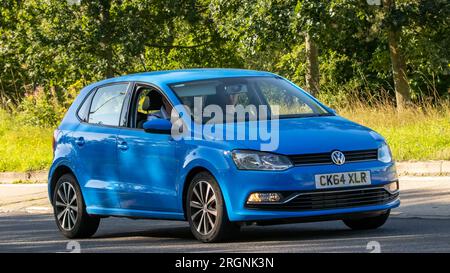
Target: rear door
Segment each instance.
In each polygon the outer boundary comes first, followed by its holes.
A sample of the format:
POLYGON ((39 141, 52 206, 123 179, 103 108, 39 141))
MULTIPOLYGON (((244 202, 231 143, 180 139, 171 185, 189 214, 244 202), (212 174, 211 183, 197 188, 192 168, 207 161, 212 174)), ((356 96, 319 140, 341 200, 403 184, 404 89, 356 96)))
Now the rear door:
POLYGON ((77 172, 82 176, 79 180, 83 185, 85 197, 87 204, 90 208, 120 208, 118 189, 119 172, 117 164, 117 137, 121 118, 122 110, 128 89, 130 83, 118 83, 100 87, 93 91, 93 92, 84 103, 80 110, 88 108, 89 110, 77 129, 72 134, 72 138, 73 144, 76 148, 78 163, 77 165, 81 170, 77 172), (89 107, 85 105, 87 103, 89 107))

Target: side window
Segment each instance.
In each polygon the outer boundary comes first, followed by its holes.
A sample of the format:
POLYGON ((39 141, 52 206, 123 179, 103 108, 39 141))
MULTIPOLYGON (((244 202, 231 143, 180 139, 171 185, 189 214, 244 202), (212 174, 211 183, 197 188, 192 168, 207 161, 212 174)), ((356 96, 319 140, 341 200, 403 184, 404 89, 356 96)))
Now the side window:
POLYGON ((89 121, 88 120, 89 108, 92 97, 95 92, 90 92, 89 94, 83 102, 82 106, 79 109, 77 114, 80 119, 85 122, 89 121))
POLYGON ((102 87, 97 90, 94 96, 92 101, 91 106, 89 113, 89 123, 105 125, 118 126, 120 118, 122 107, 126 94, 127 89, 129 84, 128 83, 124 84, 119 84, 102 87))
POLYGON ((144 108, 145 97, 148 96, 148 95, 151 90, 152 89, 141 89, 137 97, 137 112, 143 114, 147 115, 149 112, 149 110, 145 109, 144 108))
POLYGON ((142 129, 145 122, 151 119, 164 119, 169 120, 173 109, 172 103, 158 90, 152 87, 146 86, 142 86, 138 85, 134 91, 134 95, 131 104, 130 111, 131 113, 129 119, 128 127, 142 129))
POLYGON ((143 128, 143 123, 148 120, 147 119, 149 112, 149 111, 144 104, 148 104, 148 102, 146 102, 147 98, 148 95, 151 89, 143 88, 142 88, 137 91, 138 92, 134 103, 135 107, 135 123, 130 127, 135 128, 143 128))

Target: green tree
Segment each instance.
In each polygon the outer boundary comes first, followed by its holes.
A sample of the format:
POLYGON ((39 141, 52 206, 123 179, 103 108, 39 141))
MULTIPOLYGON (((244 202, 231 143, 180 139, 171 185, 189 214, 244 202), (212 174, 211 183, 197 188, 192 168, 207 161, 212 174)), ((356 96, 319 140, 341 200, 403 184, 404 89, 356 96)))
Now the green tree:
POLYGON ((127 0, 107 0, 95 1, 83 0, 78 4, 71 4, 67 1, 53 0, 37 0, 19 1, 8 0, 1 5, 2 18, 1 33, 2 40, 0 66, 2 72, 0 89, 2 101, 10 99, 17 101, 27 92, 32 92, 40 87, 61 97, 67 88, 80 81, 86 83, 123 74, 142 71, 204 66, 233 66, 241 60, 235 57, 233 46, 219 36, 209 16, 207 2, 203 3, 199 1, 127 0))
POLYGON ((410 90, 408 80, 405 57, 399 45, 402 31, 402 25, 400 21, 403 15, 398 16, 395 0, 383 0, 383 5, 385 16, 388 20, 387 27, 387 31, 388 41, 393 73, 395 87, 396 101, 398 109, 401 110, 407 106, 411 100, 410 90))
POLYGON ((3 0, 0 5, 0 102, 2 108, 14 108, 27 93, 45 94, 47 100, 65 102, 67 91, 94 81, 123 74, 145 71, 199 67, 239 67, 276 72, 293 80, 314 94, 318 94, 332 104, 347 103, 353 99, 371 102, 388 94, 390 100, 401 108, 410 101, 433 100, 447 95, 450 83, 449 48, 449 32, 450 2, 443 0, 384 0, 384 6, 373 6, 362 0, 188 0, 184 1, 166 0, 81 0, 79 5, 70 5, 68 1, 52 0, 3 0))

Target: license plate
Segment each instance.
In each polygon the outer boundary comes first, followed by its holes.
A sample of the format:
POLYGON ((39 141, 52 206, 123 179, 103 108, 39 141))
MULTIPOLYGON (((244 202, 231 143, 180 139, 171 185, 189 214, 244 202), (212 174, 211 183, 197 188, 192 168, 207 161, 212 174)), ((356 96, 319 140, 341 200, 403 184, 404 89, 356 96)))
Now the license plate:
POLYGON ((315 175, 315 184, 317 189, 336 188, 357 186, 368 185, 372 184, 371 183, 370 171, 360 171, 358 172, 347 172, 341 173, 321 174, 315 175))

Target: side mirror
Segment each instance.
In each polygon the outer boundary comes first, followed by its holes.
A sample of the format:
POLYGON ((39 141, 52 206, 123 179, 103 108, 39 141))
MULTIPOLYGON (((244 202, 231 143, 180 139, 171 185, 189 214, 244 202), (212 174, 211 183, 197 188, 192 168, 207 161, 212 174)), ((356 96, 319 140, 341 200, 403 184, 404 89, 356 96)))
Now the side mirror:
POLYGON ((146 121, 143 125, 144 130, 149 133, 166 134, 170 134, 172 125, 170 121, 165 119, 151 119, 153 120, 146 121))

